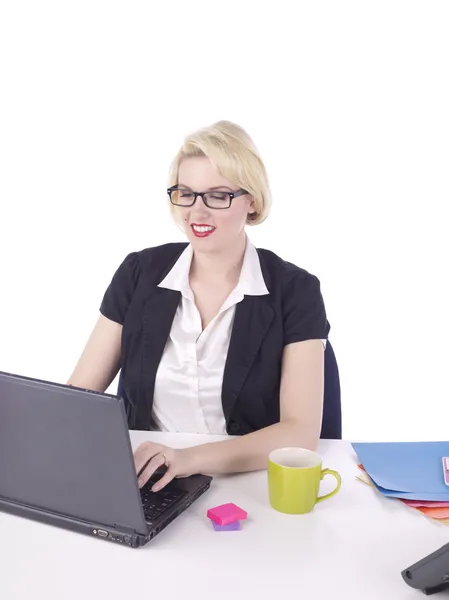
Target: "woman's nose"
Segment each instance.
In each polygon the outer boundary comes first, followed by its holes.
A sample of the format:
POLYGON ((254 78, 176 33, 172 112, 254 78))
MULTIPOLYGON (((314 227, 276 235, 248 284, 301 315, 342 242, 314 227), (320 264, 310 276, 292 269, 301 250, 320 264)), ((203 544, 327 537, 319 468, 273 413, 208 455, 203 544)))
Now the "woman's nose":
POLYGON ((190 212, 191 220, 196 220, 200 218, 204 218, 210 215, 210 211, 203 201, 201 197, 198 196, 194 205, 191 207, 190 212))

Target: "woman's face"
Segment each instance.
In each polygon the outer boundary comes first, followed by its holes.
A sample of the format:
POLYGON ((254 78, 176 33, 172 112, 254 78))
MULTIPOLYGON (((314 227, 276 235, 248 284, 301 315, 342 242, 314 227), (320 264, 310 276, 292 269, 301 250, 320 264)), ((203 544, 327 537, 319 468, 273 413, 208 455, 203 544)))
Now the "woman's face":
MULTIPOLYGON (((252 197, 248 194, 233 198, 229 208, 211 208, 205 205, 201 197, 197 197, 193 206, 176 208, 183 220, 186 233, 189 240, 195 250, 210 252, 222 251, 234 244, 244 235, 244 229, 248 213, 254 212, 252 197)), ((180 194, 180 201, 184 197, 188 203, 191 192, 212 192, 211 203, 227 205, 218 192, 238 192, 239 188, 220 175, 207 157, 190 157, 182 160, 178 172, 178 187, 183 190, 180 194), (213 192, 217 192, 214 196, 213 192)))

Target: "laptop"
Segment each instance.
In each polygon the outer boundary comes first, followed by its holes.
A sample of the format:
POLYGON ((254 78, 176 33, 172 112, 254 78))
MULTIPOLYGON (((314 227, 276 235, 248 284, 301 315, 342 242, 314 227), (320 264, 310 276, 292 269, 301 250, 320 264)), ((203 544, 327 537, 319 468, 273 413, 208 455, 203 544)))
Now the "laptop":
POLYGON ((0 371, 0 510, 10 514, 31 519, 134 548, 143 546, 157 535, 209 488, 212 478, 201 474, 174 480, 159 492, 152 492, 151 487, 160 476, 156 474, 143 488, 139 490, 123 399, 117 396, 26 377, 0 371))

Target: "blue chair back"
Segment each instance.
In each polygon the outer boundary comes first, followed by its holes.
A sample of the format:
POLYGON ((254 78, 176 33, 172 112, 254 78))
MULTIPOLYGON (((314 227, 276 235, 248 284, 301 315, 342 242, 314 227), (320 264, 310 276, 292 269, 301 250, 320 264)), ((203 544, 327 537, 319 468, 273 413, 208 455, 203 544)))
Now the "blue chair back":
MULTIPOLYGON (((342 434, 341 394, 339 371, 334 351, 331 343, 327 341, 325 353, 324 376, 324 397, 321 439, 342 439, 342 434)), ((120 372, 118 386, 117 395, 122 397, 124 401, 127 415, 130 407, 129 399, 127 398, 123 383, 122 372, 120 372)))
POLYGON ((338 366, 334 350, 328 339, 324 356, 325 360, 324 365, 324 393, 323 414, 321 435, 321 439, 342 439, 342 421, 341 398, 341 392, 339 372, 338 366))

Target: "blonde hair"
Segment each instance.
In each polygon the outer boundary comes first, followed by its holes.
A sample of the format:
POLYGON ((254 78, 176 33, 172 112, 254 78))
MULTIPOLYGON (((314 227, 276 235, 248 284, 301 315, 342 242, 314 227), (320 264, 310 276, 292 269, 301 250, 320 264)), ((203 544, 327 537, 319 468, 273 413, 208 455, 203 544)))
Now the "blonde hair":
MULTIPOLYGON (((168 188, 178 184, 178 171, 181 160, 187 157, 206 156, 222 176, 239 187, 244 189, 253 197, 255 213, 247 215, 247 225, 258 225, 267 218, 271 204, 271 195, 265 166, 253 141, 244 129, 230 121, 219 121, 211 125, 200 129, 186 136, 182 145, 172 162, 169 173, 168 188)), ((176 207, 170 204, 176 219, 176 207)))

